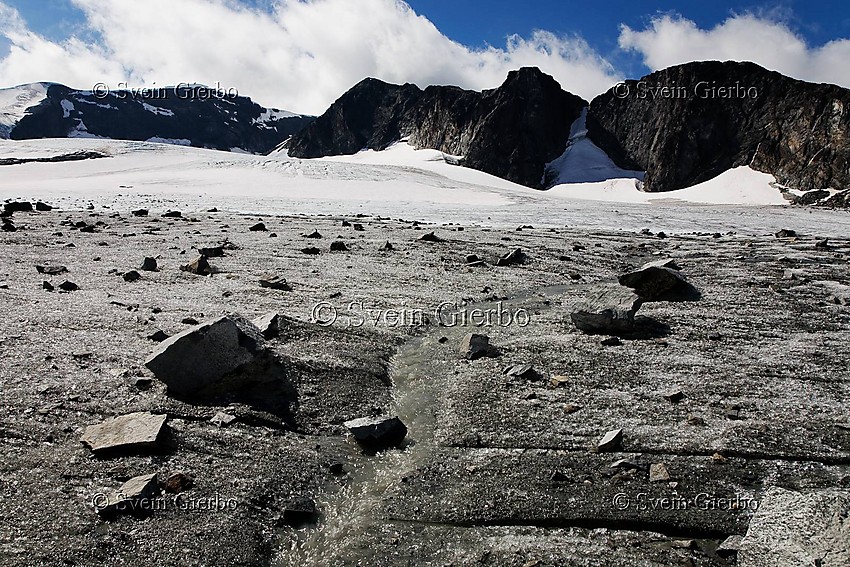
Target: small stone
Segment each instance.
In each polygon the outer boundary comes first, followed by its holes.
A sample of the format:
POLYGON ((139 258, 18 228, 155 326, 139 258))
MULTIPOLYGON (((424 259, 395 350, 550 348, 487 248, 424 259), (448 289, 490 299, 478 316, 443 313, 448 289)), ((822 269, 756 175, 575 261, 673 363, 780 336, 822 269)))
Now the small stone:
POLYGON ((796 231, 789 229, 782 229, 775 233, 776 238, 793 238, 797 237, 796 231))
POLYGON ((620 346, 623 344, 621 339, 615 336, 611 336, 606 338, 602 340, 600 344, 603 346, 620 346))
POLYGON ((42 286, 43 289, 50 292, 54 291, 54 287, 51 283, 47 281, 43 281, 42 286))
POLYGON ((354 230, 357 231, 361 231, 359 232, 365 231, 364 225, 356 223, 353 226, 354 230))
POLYGON ((692 414, 688 414, 687 421, 688 425, 695 426, 705 426, 706 424, 705 420, 701 417, 692 414))
POLYGON ((194 486, 194 476, 181 472, 175 472, 168 477, 162 485, 163 490, 168 493, 177 494, 188 490, 194 486))
POLYGON ((79 290, 78 285, 73 282, 67 280, 58 285, 59 289, 66 292, 71 292, 79 290))
POLYGON ((208 258, 221 257, 225 256, 224 246, 218 245, 220 246, 214 246, 199 248, 198 251, 199 254, 208 258))
POLYGON ((678 403, 683 400, 685 396, 681 389, 676 389, 668 392, 663 395, 663 397, 673 404, 678 403))
POLYGON ((469 360, 475 360, 487 355, 490 352, 489 337, 486 335, 471 333, 465 336, 462 340, 459 349, 460 354, 469 360))
POLYGON ((821 239, 823 240, 818 240, 815 244, 815 248, 818 249, 826 249, 830 248, 830 247, 828 239, 821 239))
POLYGON ((428 242, 440 242, 443 240, 437 236, 434 232, 430 232, 422 235, 418 239, 419 241, 428 242))
POLYGON ((744 536, 735 534, 728 537, 718 546, 716 552, 719 557, 726 559, 736 558, 739 553, 744 536))
POLYGON ((649 482, 668 482, 671 478, 665 464, 663 463, 655 463, 650 465, 649 476, 649 482))
POLYGON ((382 248, 382 249, 386 251, 390 251, 394 250, 394 248, 392 244, 388 240, 382 248))
POLYGON ((118 492, 97 495, 94 499, 97 513, 102 516, 110 516, 124 512, 134 512, 139 513, 153 511, 154 505, 153 500, 159 496, 160 492, 156 473, 135 477, 124 483, 118 492))
POLYGON ((198 325, 199 321, 195 318, 190 316, 183 319, 181 321, 182 324, 191 325, 198 325))
POLYGON ((281 318, 278 312, 271 312, 263 315, 252 321, 252 322, 261 332, 264 338, 269 339, 273 338, 279 335, 280 331, 281 318))
POLYGON ((10 219, 7 218, 3 220, 1 229, 5 232, 16 232, 17 228, 14 224, 10 219))
POLYGON ((142 278, 138 271, 132 270, 122 275, 124 281, 129 282, 133 282, 137 281, 142 278))
POLYGON ((568 415, 571 414, 575 413, 584 408, 580 405, 575 403, 569 403, 564 406, 564 410, 568 415))
POLYGON ((267 230, 266 226, 264 223, 260 222, 250 227, 249 226, 249 231, 256 232, 266 232, 267 230))
POLYGON ((599 442, 597 448, 599 452, 607 452, 612 451, 618 448, 622 442, 623 434, 622 429, 615 429, 607 432, 599 442))
POLYGON ((60 265, 37 265, 36 269, 38 273, 48 275, 58 275, 69 272, 66 266, 60 265))
POLYGON ((143 261, 140 267, 141 271, 156 272, 158 269, 157 262, 155 258, 150 257, 146 257, 143 261))
POLYGON ((696 541, 689 539, 684 540, 672 540, 670 544, 672 548, 681 549, 697 549, 696 541))
POLYGON ((352 226, 350 222, 346 220, 342 220, 341 222, 341 226, 344 227, 350 227, 352 226))
POLYGON ((81 438, 81 442, 90 448, 96 455, 116 451, 128 451, 151 450, 159 447, 161 437, 165 429, 167 415, 157 415, 147 412, 139 412, 108 419, 99 424, 88 426, 81 438))
POLYGON ((320 239, 324 237, 317 231, 319 230, 314 230, 312 233, 305 235, 305 238, 312 239, 320 239))
POLYGON ((480 257, 475 254, 469 254, 465 256, 465 263, 468 264, 476 264, 482 261, 480 257))
POLYGON ((287 504, 283 506, 283 513, 279 520, 282 524, 294 527, 315 524, 319 521, 320 516, 315 503, 311 498, 300 496, 299 497, 291 498, 287 504))
POLYGON ((147 209, 139 209, 131 212, 132 215, 138 217, 144 217, 148 216, 149 212, 147 209))
POLYGON ((345 242, 341 241, 336 241, 331 244, 330 249, 333 252, 344 252, 349 250, 345 242))
POLYGON ((719 453, 715 452, 712 456, 711 458, 714 463, 718 464, 722 464, 727 462, 728 460, 726 457, 719 453))
POLYGON ((210 419, 210 423, 219 427, 226 427, 230 425, 236 421, 237 417, 227 413, 223 412, 218 412, 210 419))
POLYGON ((182 213, 179 211, 169 211, 162 215, 162 217, 167 218, 182 218, 182 213))
POLYGON ((283 291, 290 291, 292 290, 291 286, 287 283, 287 280, 279 275, 266 275, 259 280, 260 286, 265 288, 283 291))
POLYGON ((318 255, 321 253, 320 249, 319 249, 315 247, 308 247, 301 249, 302 254, 313 255, 318 255))
POLYGON ((726 407, 725 414, 725 418, 732 420, 740 420, 744 419, 741 406, 737 404, 731 404, 726 407))
POLYGON ((376 452, 400 445, 407 433, 407 428, 398 417, 367 417, 344 422, 344 425, 349 431, 357 443, 366 450, 370 452, 376 452))
POLYGON ((197 275, 211 275, 212 270, 206 256, 201 255, 194 261, 181 267, 180 270, 197 275))
POLYGON ((157 330, 157 331, 147 336, 147 339, 156 342, 162 342, 168 339, 169 335, 165 333, 165 332, 161 330, 157 330))
POLYGON ((444 344, 448 342, 449 340, 449 338, 444 336, 439 339, 438 338, 438 342, 441 344, 444 344))
POLYGON ((496 265, 502 267, 524 264, 527 260, 527 256, 519 247, 511 252, 504 255, 497 261, 496 265))
POLYGON ((148 377, 137 377, 134 382, 134 386, 138 389, 143 391, 151 388, 153 384, 153 380, 148 377))
POLYGON ((555 389, 565 386, 571 381, 568 377, 559 375, 551 376, 550 382, 550 386, 555 389))

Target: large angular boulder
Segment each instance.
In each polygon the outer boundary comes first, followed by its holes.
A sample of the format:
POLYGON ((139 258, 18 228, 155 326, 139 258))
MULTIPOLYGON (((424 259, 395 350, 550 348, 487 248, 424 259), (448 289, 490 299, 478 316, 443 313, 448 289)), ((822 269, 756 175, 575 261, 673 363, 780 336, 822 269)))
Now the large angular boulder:
POLYGON ((238 315, 226 315, 194 327, 163 342, 158 350, 151 354, 145 362, 146 367, 151 370, 158 379, 167 384, 169 392, 179 395, 191 395, 213 385, 242 366, 252 362, 265 348, 263 334, 253 323, 238 315))
POLYGON ((678 270, 678 266, 671 260, 662 260, 646 264, 637 270, 625 274, 619 277, 619 284, 632 289, 645 301, 652 301, 663 299, 666 294, 687 287, 687 283, 684 277, 678 270))
POLYGON ((138 412, 108 419, 99 424, 88 426, 81 438, 81 442, 87 446, 97 455, 105 454, 110 452, 127 451, 152 450, 158 448, 165 429, 167 415, 158 415, 147 412, 138 412))
POLYGON ((836 566, 850 565, 850 493, 846 490, 832 489, 803 493, 772 487, 765 492, 751 521, 746 535, 741 542, 738 551, 738 564, 742 567, 766 567, 808 565, 836 566))
POLYGON ((642 304, 644 300, 628 288, 616 286, 604 286, 593 289, 571 314, 571 319, 577 328, 589 334, 604 334, 615 335, 633 331, 635 326, 635 314, 642 304))
POLYGON ((407 429, 403 422, 397 417, 366 417, 347 421, 344 424, 358 444, 367 452, 376 452, 398 446, 403 441, 407 434, 407 429))

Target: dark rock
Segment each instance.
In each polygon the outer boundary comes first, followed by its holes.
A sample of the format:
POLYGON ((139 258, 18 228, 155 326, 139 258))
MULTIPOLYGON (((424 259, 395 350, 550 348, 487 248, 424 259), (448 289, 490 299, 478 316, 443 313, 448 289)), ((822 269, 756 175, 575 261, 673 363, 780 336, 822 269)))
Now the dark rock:
POLYGON ((220 246, 215 246, 199 248, 198 251, 199 254, 208 258, 221 257, 225 256, 224 245, 218 245, 220 246))
POLYGON ((138 389, 143 391, 151 388, 153 384, 153 379, 146 377, 137 377, 134 382, 134 386, 138 389))
POLYGON ((267 229, 264 223, 261 222, 249 227, 249 231, 256 232, 263 232, 267 231, 267 229))
POLYGON ((51 283, 47 281, 43 281, 42 286, 43 289, 50 292, 54 291, 54 287, 51 283))
POLYGON ((724 540, 717 548, 716 552, 719 557, 726 559, 736 558, 741 546, 742 541, 744 536, 740 535, 731 535, 724 540))
POLYGON ((146 257, 143 261, 140 268, 143 271, 155 272, 158 271, 158 267, 156 259, 151 257, 146 257))
POLYGON ((226 427, 236 422, 238 417, 232 415, 225 412, 218 412, 210 419, 210 423, 219 427, 226 427))
POLYGON ((497 261, 496 266, 506 266, 519 265, 524 264, 527 260, 527 256, 522 250, 518 248, 507 254, 503 256, 497 261))
POLYGON ((440 242, 443 240, 437 236, 434 232, 430 232, 422 235, 418 239, 419 241, 428 242, 440 242))
POLYGON ((590 292, 585 300, 578 305, 576 309, 571 315, 571 319, 577 328, 587 333, 616 335, 633 331, 635 324, 634 318, 637 311, 643 303, 643 299, 630 290, 619 286, 601 286, 590 292))
POLYGON ((815 244, 815 248, 818 249, 829 249, 830 247, 828 239, 821 239, 823 240, 818 240, 815 244))
POLYGON ((460 354, 469 360, 474 360, 488 355, 490 351, 489 338, 487 335, 471 333, 465 336, 461 342, 459 349, 460 354))
POLYGON ((131 212, 132 215, 138 217, 144 217, 148 216, 149 212, 147 209, 139 209, 131 212))
POLYGON ((382 248, 382 250, 389 251, 395 250, 392 244, 388 240, 382 248))
POLYGON ((668 392, 663 395, 663 397, 673 404, 678 403, 682 401, 685 397, 685 396, 681 389, 676 389, 668 392))
POLYGON ((68 272, 67 266, 59 265, 37 265, 36 268, 37 272, 41 274, 52 275, 60 275, 68 272))
POLYGON ((191 489, 194 485, 194 476, 181 472, 175 472, 168 477, 162 484, 161 488, 168 493, 177 494, 191 489))
POLYGON ((157 330, 157 331, 147 336, 147 339, 156 342, 160 343, 168 339, 169 335, 165 333, 165 332, 161 330, 157 330))
POLYGON ((162 217, 167 218, 182 218, 182 213, 179 211, 168 211, 162 215, 162 217))
POLYGON ((363 225, 358 223, 356 223, 353 225, 353 229, 356 231, 360 231, 361 232, 365 231, 365 229, 363 225))
POLYGON ((17 228, 11 220, 5 217, 2 222, 2 226, 0 226, 0 229, 5 232, 16 232, 17 228))
POLYGON ((376 452, 395 447, 401 444, 407 434, 407 428, 398 417, 367 417, 346 421, 344 425, 358 444, 368 452, 376 452))
POLYGON ((744 419, 742 412, 742 408, 737 404, 731 404, 726 407, 725 414, 725 418, 732 420, 740 420, 744 419))
POLYGON ((352 226, 350 222, 346 220, 342 220, 344 221, 341 221, 341 226, 344 227, 350 227, 352 226))
POLYGON ((470 264, 476 264, 482 261, 480 257, 475 254, 469 254, 465 256, 465 263, 470 264))
POLYGON ((708 180, 733 167, 748 165, 754 169, 774 175, 783 186, 804 191, 823 188, 845 189, 850 186, 850 138, 844 109, 850 107, 850 90, 833 85, 808 83, 790 78, 748 62, 703 61, 683 64, 652 73, 638 81, 626 81, 630 94, 623 96, 625 86, 619 85, 592 100, 587 118, 588 136, 621 168, 646 171, 644 190, 652 192, 680 189, 708 180), (730 86, 727 93, 715 97, 699 86, 730 86), (652 96, 653 90, 665 87, 676 96, 652 96))
POLYGON ((341 252, 348 251, 348 247, 346 245, 343 241, 336 241, 331 244, 330 249, 332 251, 339 251, 341 252))
POLYGON ((646 264, 637 270, 623 275, 619 277, 619 284, 631 288, 645 301, 654 301, 662 298, 667 294, 686 287, 687 282, 678 270, 667 266, 673 262, 667 259, 646 264))
POLYGON ((132 478, 122 485, 119 491, 99 494, 93 498, 97 513, 101 516, 108 517, 121 513, 133 513, 138 514, 149 513, 155 510, 156 506, 154 500, 159 497, 160 491, 156 473, 132 478))
POLYGON ((26 202, 12 201, 14 202, 5 203, 4 206, 3 215, 1 216, 7 217, 19 212, 31 212, 34 210, 31 202, 26 202))
POLYGON ((171 392, 180 395, 191 395, 221 380, 224 376, 253 361, 264 349, 264 340, 260 330, 249 321, 237 315, 226 315, 183 332, 167 340, 145 360, 145 366, 153 372, 157 379, 165 383, 171 392))
POLYGON ((320 249, 313 247, 308 247, 301 249, 302 254, 313 255, 318 255, 321 253, 320 249))
POLYGON ((612 430, 606 433, 597 445, 597 450, 600 452, 610 452, 619 448, 622 441, 623 435, 622 429, 618 429, 616 430, 612 430))
POLYGON ((47 212, 51 211, 55 208, 41 201, 37 201, 39 202, 36 202, 35 209, 40 212, 47 212))
POLYGON ((260 286, 266 288, 283 291, 291 291, 292 287, 288 284, 286 279, 278 275, 266 275, 259 280, 260 286))
POLYGON ((113 452, 136 452, 153 450, 159 448, 167 419, 167 415, 157 415, 147 412, 138 412, 108 419, 99 424, 88 426, 81 438, 81 442, 88 447, 97 455, 113 452))
POLYGON ((796 238, 798 235, 795 230, 787 229, 781 229, 774 235, 778 238, 796 238))
POLYGON ((79 290, 79 286, 73 282, 67 280, 58 285, 60 290, 67 292, 71 292, 79 290))
POLYGON ((503 369, 503 373, 510 377, 514 377, 533 381, 538 380, 542 377, 534 368, 532 364, 517 364, 503 369))
POLYGON ((621 338, 614 336, 610 336, 612 337, 607 337, 599 343, 603 346, 620 346, 623 344, 621 338))
POLYGON ((192 317, 187 317, 183 319, 182 318, 181 323, 188 325, 197 325, 200 323, 199 322, 196 318, 192 317))
POLYGON ((133 282, 137 281, 142 278, 138 271, 133 270, 126 272, 123 276, 124 281, 129 282, 133 282))
POLYGON ((209 275, 212 273, 212 269, 205 255, 201 255, 194 261, 181 267, 180 270, 197 275, 209 275))
POLYGON ((297 527, 316 524, 319 520, 320 516, 315 503, 312 499, 303 496, 290 499, 283 507, 283 513, 281 517, 281 523, 288 526, 297 527))
POLYGON ((317 231, 319 230, 314 230, 313 232, 304 236, 305 238, 314 239, 320 239, 324 237, 317 231))
POLYGON ((465 156, 456 163, 532 187, 542 187, 545 165, 563 154, 569 137, 569 125, 578 118, 586 102, 564 91, 554 79, 534 67, 510 72, 500 88, 479 92, 467 91, 455 87, 433 86, 422 91, 414 85, 391 85, 375 79, 365 79, 342 96, 320 117, 293 138, 289 146, 289 156, 302 158, 355 153, 365 148, 380 150, 405 137, 416 148, 432 148, 453 156, 465 156))

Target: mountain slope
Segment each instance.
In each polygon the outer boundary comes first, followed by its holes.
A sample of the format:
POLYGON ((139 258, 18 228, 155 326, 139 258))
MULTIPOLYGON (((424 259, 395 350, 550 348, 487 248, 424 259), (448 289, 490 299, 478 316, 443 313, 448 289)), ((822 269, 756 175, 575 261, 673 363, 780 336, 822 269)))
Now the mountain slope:
POLYGON ((570 127, 587 103, 580 98, 564 91, 554 79, 534 67, 511 72, 500 88, 478 92, 447 86, 432 86, 422 90, 414 85, 393 85, 374 79, 366 79, 341 96, 321 117, 294 136, 288 147, 290 156, 303 158, 352 154, 364 149, 382 150, 404 138, 417 148, 430 148, 458 157, 457 163, 531 187, 542 187, 545 165, 562 154, 569 138, 570 127))
POLYGON ((144 94, 120 91, 105 94, 74 90, 59 84, 29 85, 0 91, 0 105, 7 137, 18 140, 44 138, 91 137, 137 141, 153 141, 223 150, 238 150, 253 153, 266 153, 311 122, 313 118, 262 107, 245 97, 217 96, 205 87, 165 88, 153 90, 144 94))
MULTIPOLYGON (((756 170, 774 175, 780 184, 799 191, 826 190, 810 196, 810 201, 850 189, 850 90, 833 85, 805 83, 768 70, 751 63, 725 62, 697 62, 677 66, 653 73, 638 81, 628 81, 593 99, 587 116, 588 136, 622 168, 646 170, 644 190, 655 192, 684 188, 710 179, 732 168, 747 165, 756 170)), ((840 205, 845 197, 838 195, 832 199, 840 205)))

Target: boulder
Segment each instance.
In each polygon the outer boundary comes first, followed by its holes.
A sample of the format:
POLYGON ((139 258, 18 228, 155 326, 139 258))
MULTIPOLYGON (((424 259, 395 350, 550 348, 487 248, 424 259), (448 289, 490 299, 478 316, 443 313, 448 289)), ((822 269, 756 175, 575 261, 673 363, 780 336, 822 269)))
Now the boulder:
POLYGON ((159 497, 160 491, 156 473, 132 478, 123 484, 120 491, 97 494, 93 500, 97 513, 102 516, 109 516, 124 512, 139 513, 151 512, 155 509, 154 500, 159 497))
POLYGON ((151 257, 146 257, 143 261, 140 267, 141 270, 144 271, 154 272, 158 270, 158 267, 156 259, 151 257))
POLYGON ((581 302, 571 314, 571 318, 576 327, 586 333, 616 335, 634 330, 635 323, 634 318, 637 311, 643 303, 643 299, 627 288, 616 286, 602 286, 591 291, 583 302, 581 302))
POLYGON ((249 227, 249 231, 256 232, 263 232, 267 231, 267 229, 264 223, 261 222, 249 227))
POLYGON ((443 240, 434 233, 435 232, 430 232, 422 235, 418 239, 419 241, 428 242, 440 242, 443 240))
POLYGON ((2 227, 0 227, 4 232, 16 232, 17 228, 11 220, 7 218, 5 218, 2 223, 2 227))
POLYGON ((254 324, 238 315, 226 315, 189 329, 163 342, 157 350, 149 356, 144 365, 159 379, 166 384, 170 392, 179 395, 191 395, 218 382, 228 374, 253 361, 265 348, 262 333, 254 324))
POLYGON ((43 212, 47 212, 51 211, 55 208, 54 207, 41 201, 37 201, 39 202, 36 202, 35 207, 36 211, 43 212))
POLYGON ((686 280, 678 270, 672 266, 676 265, 670 260, 662 260, 646 264, 637 270, 620 276, 619 283, 626 287, 634 289, 637 294, 646 301, 652 301, 661 299, 668 293, 687 285, 686 280))
POLYGON ((302 254, 313 255, 318 255, 321 253, 320 249, 319 249, 315 247, 308 247, 301 249, 302 254))
POLYGON ((66 292, 70 292, 79 290, 79 286, 73 282, 67 280, 58 285, 59 289, 66 292))
POLYGON ((179 211, 168 211, 162 215, 162 217, 167 218, 182 218, 182 213, 179 211))
POLYGON ((208 258, 219 257, 225 256, 224 245, 216 245, 214 246, 199 248, 198 251, 199 254, 208 258))
POLYGON ((613 451, 619 448, 623 437, 623 433, 622 429, 615 429, 607 432, 599 442, 597 448, 599 452, 608 452, 613 451))
POLYGON ((487 335, 473 333, 469 333, 462 340, 459 349, 460 354, 469 360, 474 360, 488 355, 490 351, 489 338, 487 335))
POLYGON ((850 493, 846 490, 834 489, 798 492, 773 486, 767 489, 760 502, 738 551, 738 565, 742 567, 762 567, 810 565, 837 566, 850 565, 850 493))
POLYGON ((332 251, 342 251, 340 252, 348 251, 348 248, 346 244, 342 241, 336 241, 331 244, 330 249, 332 251))
POLYGON ((376 452, 399 446, 407 435, 407 428, 398 417, 366 417, 347 421, 343 424, 358 444, 368 452, 376 452))
POLYGON ((521 249, 517 248, 511 252, 501 257, 497 262, 496 266, 504 266, 519 265, 525 263, 527 259, 527 256, 521 249))
POLYGON ((264 338, 269 339, 277 336, 280 331, 281 318, 278 312, 269 312, 253 320, 252 322, 261 332, 264 338))
POLYGON ((197 275, 209 275, 212 273, 212 269, 208 261, 206 256, 202 255, 197 258, 197 259, 190 263, 180 267, 181 271, 183 271, 197 275))
POLYGON ((30 212, 34 210, 31 202, 14 202, 5 203, 2 217, 3 216, 5 217, 10 216, 15 213, 22 212, 30 212))
POLYGON ((138 217, 147 217, 149 213, 150 212, 146 209, 139 209, 131 212, 132 215, 138 217))
POLYGON ((127 272, 122 276, 125 282, 134 282, 142 278, 138 271, 132 270, 127 272))
POLYGON ((158 449, 168 416, 146 412, 138 412, 108 419, 98 424, 87 427, 80 441, 87 446, 97 455, 111 452, 126 451, 153 450, 158 449))
POLYGON ((322 234, 317 231, 319 230, 315 230, 311 233, 303 236, 306 238, 311 239, 321 239, 323 238, 322 234))

